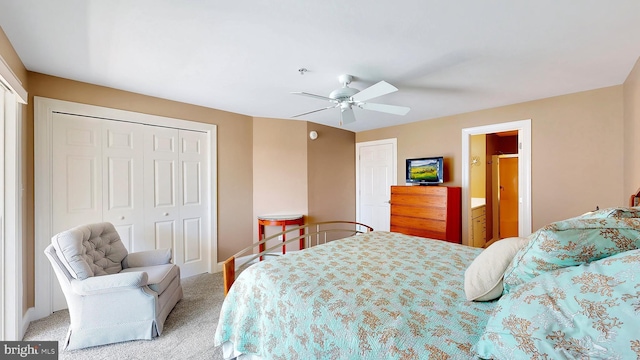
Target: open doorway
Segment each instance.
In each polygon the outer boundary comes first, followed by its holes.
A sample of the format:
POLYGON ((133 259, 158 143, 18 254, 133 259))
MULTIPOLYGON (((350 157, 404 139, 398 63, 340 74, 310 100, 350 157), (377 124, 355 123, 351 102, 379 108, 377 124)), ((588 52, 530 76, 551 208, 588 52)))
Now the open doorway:
POLYGON ((493 241, 510 236, 528 236, 531 232, 531 176, 530 172, 531 162, 531 137, 530 120, 496 124, 462 130, 462 143, 463 147, 462 158, 462 198, 463 244, 478 247, 485 247, 493 241), (503 162, 503 168, 509 173, 500 181, 499 162, 503 162), (511 206, 509 210, 503 208, 501 216, 500 205, 501 197, 504 204, 511 206), (500 221, 502 217, 504 226, 501 231, 500 221), (500 194, 509 189, 509 194, 500 194))
POLYGON ((518 236, 519 198, 518 185, 519 181, 518 168, 518 132, 513 130, 503 132, 484 134, 472 135, 470 140, 471 158, 470 178, 472 243, 474 247, 484 247, 496 240, 508 237, 518 236))

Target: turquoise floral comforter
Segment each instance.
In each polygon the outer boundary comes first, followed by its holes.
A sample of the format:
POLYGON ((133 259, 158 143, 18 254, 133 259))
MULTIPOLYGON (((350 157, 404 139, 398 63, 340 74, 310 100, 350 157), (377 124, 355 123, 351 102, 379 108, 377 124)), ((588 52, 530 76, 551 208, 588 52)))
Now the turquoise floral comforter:
POLYGON ((466 302, 463 286, 465 269, 482 250, 456 244, 387 232, 372 232, 332 242, 256 264, 245 270, 237 279, 224 302, 215 336, 215 344, 234 351, 228 355, 241 353, 256 355, 265 359, 474 359, 472 350, 482 333, 495 303, 466 302))

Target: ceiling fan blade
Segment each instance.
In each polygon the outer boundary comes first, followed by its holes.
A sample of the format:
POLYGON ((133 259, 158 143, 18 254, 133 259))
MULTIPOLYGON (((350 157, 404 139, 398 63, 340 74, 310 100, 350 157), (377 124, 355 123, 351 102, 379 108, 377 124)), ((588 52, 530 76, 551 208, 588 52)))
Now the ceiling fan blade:
POLYGON ((362 109, 382 112, 399 115, 406 115, 410 111, 409 107, 400 106, 384 104, 372 103, 362 103, 357 105, 362 109))
POLYGON ((381 81, 363 90, 352 96, 352 99, 357 102, 362 102, 384 95, 397 91, 399 90, 394 86, 384 81, 381 81))
POLYGON ((344 125, 355 122, 356 120, 354 114, 353 109, 349 107, 350 108, 345 109, 341 109, 341 126, 344 125))
POLYGON ((292 116, 293 118, 302 116, 313 113, 321 111, 328 109, 334 108, 339 106, 339 104, 335 105, 334 105, 327 107, 315 110, 308 112, 307 112, 293 116, 292 116))
POLYGON ((331 98, 325 96, 317 95, 309 93, 303 92, 291 92, 291 94, 300 95, 314 98, 322 100, 327 100, 333 102, 335 102, 335 100, 331 98))

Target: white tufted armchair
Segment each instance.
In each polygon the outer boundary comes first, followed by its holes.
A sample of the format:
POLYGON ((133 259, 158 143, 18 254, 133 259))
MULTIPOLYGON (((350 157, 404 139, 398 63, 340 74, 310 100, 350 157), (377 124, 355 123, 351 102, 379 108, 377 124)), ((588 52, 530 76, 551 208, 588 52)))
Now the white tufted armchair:
POLYGON ((44 251, 52 265, 66 298, 70 315, 70 325, 64 347, 69 350, 136 339, 150 339, 161 334, 165 319, 176 304, 183 297, 179 267, 171 263, 171 249, 128 253, 112 223, 98 223, 77 227, 53 236, 51 244, 44 251))

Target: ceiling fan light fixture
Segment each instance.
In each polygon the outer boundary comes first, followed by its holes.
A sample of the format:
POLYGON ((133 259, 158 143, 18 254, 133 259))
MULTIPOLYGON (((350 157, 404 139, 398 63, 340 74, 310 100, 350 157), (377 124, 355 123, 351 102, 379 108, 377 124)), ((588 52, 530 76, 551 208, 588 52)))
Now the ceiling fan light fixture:
POLYGON ((351 75, 339 75, 338 79, 344 86, 331 92, 329 97, 303 92, 293 92, 293 94, 301 95, 331 102, 333 105, 323 108, 296 115, 293 117, 298 117, 328 109, 340 107, 341 111, 341 120, 340 125, 345 125, 356 121, 355 120, 353 105, 361 109, 381 112, 398 115, 405 115, 411 109, 407 107, 383 104, 369 103, 367 101, 399 90, 396 87, 384 81, 381 81, 362 90, 348 87, 353 79, 351 75))
POLYGON ((336 100, 341 101, 348 101, 351 97, 359 92, 359 90, 354 88, 347 87, 343 87, 335 90, 330 93, 329 97, 336 100))

